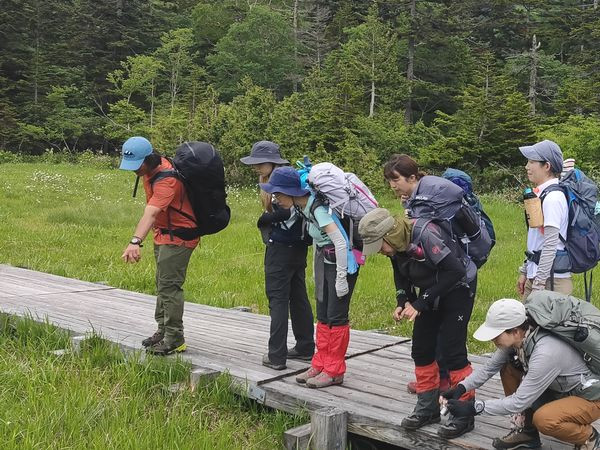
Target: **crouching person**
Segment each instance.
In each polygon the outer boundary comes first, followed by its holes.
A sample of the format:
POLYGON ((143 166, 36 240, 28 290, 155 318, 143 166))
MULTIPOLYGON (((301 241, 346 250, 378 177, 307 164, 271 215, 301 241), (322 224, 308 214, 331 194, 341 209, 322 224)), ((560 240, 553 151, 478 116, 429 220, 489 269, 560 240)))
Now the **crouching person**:
POLYGON ((600 417, 600 377, 591 372, 580 353, 566 342, 531 323, 521 302, 513 299, 503 299, 494 302, 488 310, 485 322, 473 335, 480 341, 493 341, 497 349, 485 366, 477 369, 457 386, 442 394, 447 401, 448 410, 455 416, 470 417, 480 414, 507 415, 524 412, 525 422, 514 427, 508 435, 493 440, 492 444, 495 449, 524 448, 537 448, 541 446, 539 432, 574 445, 576 449, 600 449, 599 433, 590 425, 600 417), (458 398, 466 391, 478 388, 499 372, 507 397, 484 401, 462 401, 458 398))

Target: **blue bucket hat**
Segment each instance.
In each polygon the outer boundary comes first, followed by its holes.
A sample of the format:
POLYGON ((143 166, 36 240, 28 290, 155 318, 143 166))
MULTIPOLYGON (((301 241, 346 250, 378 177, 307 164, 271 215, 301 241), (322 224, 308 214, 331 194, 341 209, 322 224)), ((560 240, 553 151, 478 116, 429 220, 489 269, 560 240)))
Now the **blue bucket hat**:
POLYGON ((526 158, 530 160, 543 162, 545 161, 549 162, 552 168, 553 172, 560 174, 563 169, 563 154, 558 144, 550 140, 545 140, 529 146, 523 146, 518 148, 526 158))
POLYGON ((153 151, 153 148, 151 144, 145 137, 136 136, 128 139, 122 146, 122 158, 120 166, 120 169, 134 171, 140 168, 146 156, 150 155, 153 151))
POLYGON ((304 196, 310 194, 310 191, 301 187, 300 175, 297 171, 291 167, 280 167, 273 170, 268 183, 259 183, 261 189, 268 193, 280 193, 291 196, 298 197, 304 196))

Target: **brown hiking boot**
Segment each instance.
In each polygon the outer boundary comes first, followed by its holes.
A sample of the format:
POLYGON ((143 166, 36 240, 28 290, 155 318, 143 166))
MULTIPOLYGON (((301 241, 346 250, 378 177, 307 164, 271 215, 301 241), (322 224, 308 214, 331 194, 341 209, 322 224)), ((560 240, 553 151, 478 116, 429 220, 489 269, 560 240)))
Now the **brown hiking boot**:
POLYGON ((509 449, 536 449, 541 447, 541 443, 538 431, 533 428, 524 429, 522 428, 514 428, 506 435, 500 438, 494 438, 491 445, 496 449, 502 450, 509 449))
POLYGON ((311 378, 315 377, 321 373, 321 371, 315 368, 311 367, 310 368, 296 377, 296 382, 302 384, 306 383, 309 378, 311 378))
POLYGON ((146 349, 146 353, 153 354, 159 356, 166 356, 171 354, 184 352, 187 348, 187 347, 184 341, 174 344, 167 344, 164 340, 159 343, 146 349))
POLYGON ((600 449, 600 433, 594 428, 592 428, 592 435, 584 444, 580 445, 575 445, 573 450, 596 450, 600 449))
POLYGON ((325 373, 326 372, 321 372, 320 374, 314 377, 310 378, 306 381, 306 385, 310 388, 322 388, 334 385, 339 385, 343 383, 344 376, 343 375, 332 377, 325 373))
POLYGON ((153 335, 147 338, 142 341, 142 346, 145 347, 150 347, 155 345, 159 343, 163 340, 164 336, 164 333, 160 331, 156 331, 153 335))

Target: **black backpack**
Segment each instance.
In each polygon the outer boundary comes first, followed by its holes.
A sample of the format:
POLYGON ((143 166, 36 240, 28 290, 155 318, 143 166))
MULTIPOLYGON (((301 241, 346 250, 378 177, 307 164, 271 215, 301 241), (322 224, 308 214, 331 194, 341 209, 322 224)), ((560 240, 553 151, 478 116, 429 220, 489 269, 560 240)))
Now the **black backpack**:
POLYGON ((195 218, 178 209, 171 207, 180 214, 195 222, 197 226, 193 229, 167 230, 168 232, 185 240, 193 240, 200 236, 217 233, 225 228, 229 224, 231 213, 229 207, 226 203, 225 178, 223 160, 215 148, 209 143, 197 141, 192 141, 181 144, 176 150, 175 157, 171 160, 174 170, 158 172, 149 182, 153 184, 160 179, 168 177, 175 177, 183 182, 193 210, 195 218))

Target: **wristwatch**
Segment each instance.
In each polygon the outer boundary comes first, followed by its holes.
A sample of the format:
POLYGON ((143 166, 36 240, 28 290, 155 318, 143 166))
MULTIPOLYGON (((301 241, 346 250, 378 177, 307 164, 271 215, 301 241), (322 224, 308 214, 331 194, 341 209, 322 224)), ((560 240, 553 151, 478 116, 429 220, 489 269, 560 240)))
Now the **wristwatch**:
POLYGON ((484 411, 485 407, 485 402, 481 400, 475 400, 473 405, 475 410, 476 415, 478 415, 482 413, 484 411))
POLYGON ((143 240, 136 236, 135 236, 130 240, 130 244, 135 245, 139 245, 137 246, 143 247, 142 241, 143 240))

